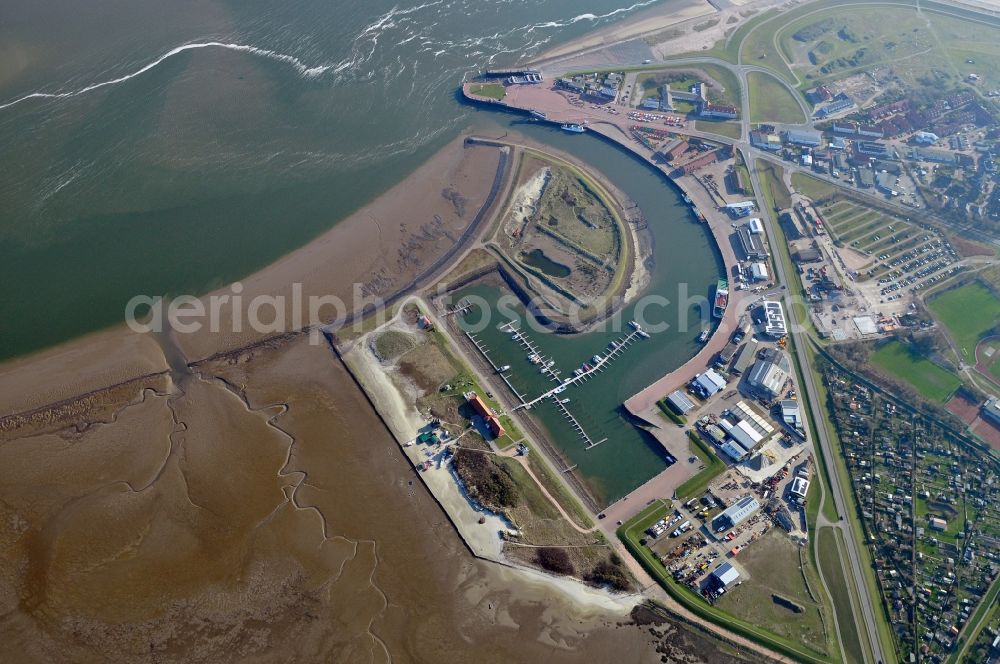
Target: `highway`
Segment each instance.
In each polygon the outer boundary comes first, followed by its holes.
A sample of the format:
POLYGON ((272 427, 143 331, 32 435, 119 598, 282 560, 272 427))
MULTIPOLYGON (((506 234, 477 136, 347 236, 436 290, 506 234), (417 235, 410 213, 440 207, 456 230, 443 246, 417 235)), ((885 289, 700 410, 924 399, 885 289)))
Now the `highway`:
MULTIPOLYGON (((847 566, 860 595, 859 600, 868 636, 869 646, 877 662, 886 662, 879 636, 874 608, 880 604, 880 598, 872 597, 865 576, 865 572, 859 551, 863 543, 858 542, 848 520, 853 513, 845 493, 851 489, 842 486, 835 465, 837 452, 831 444, 827 428, 821 424, 826 421, 806 349, 809 340, 796 318, 796 313, 791 301, 794 290, 785 272, 783 263, 777 256, 774 262, 776 274, 780 282, 787 286, 782 299, 789 331, 793 339, 794 352, 802 371, 802 384, 813 419, 817 424, 817 429, 813 431, 813 440, 819 442, 826 462, 832 498, 841 521, 830 525, 840 530, 847 545, 847 566)), ((780 245, 774 230, 771 210, 763 203, 758 210, 773 252, 777 252, 780 245)), ((753 188, 761 202, 763 189, 756 168, 748 167, 753 188)), ((744 159, 749 159, 749 155, 744 154, 744 159)))

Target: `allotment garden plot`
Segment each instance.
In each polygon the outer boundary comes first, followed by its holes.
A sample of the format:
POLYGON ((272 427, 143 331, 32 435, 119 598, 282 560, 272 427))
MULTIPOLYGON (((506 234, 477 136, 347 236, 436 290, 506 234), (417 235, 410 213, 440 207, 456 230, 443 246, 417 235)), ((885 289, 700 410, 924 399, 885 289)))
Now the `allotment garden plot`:
POLYGON ((918 652, 945 657, 997 580, 996 561, 1000 559, 1000 473, 996 459, 965 438, 894 399, 873 390, 846 371, 822 360, 818 367, 830 396, 828 403, 846 461, 866 538, 871 549, 884 602, 903 657, 918 652))

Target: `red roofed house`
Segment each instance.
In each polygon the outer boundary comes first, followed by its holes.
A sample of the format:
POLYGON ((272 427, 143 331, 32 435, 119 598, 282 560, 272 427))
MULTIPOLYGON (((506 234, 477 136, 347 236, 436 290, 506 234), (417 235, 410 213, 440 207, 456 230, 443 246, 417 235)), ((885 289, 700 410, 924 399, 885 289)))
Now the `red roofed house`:
POLYGON ((504 436, 505 432, 498 418, 490 408, 476 392, 470 392, 465 394, 468 403, 472 406, 476 413, 482 417, 487 427, 495 439, 504 436))

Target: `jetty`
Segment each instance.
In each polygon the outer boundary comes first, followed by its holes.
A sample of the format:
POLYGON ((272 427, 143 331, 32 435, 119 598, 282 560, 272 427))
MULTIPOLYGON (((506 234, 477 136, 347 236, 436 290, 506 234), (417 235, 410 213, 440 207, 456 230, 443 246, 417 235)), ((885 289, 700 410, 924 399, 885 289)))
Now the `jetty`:
POLYGON ((648 334, 636 323, 632 321, 633 332, 612 342, 611 348, 605 356, 595 356, 594 364, 588 369, 560 382, 556 387, 529 401, 521 399, 522 403, 515 407, 515 411, 522 408, 529 409, 545 399, 561 393, 569 386, 594 378, 605 369, 609 367, 612 362, 622 356, 627 349, 639 338, 648 338, 648 334))
POLYGON ((544 357, 532 340, 521 332, 519 328, 515 326, 513 320, 499 328, 502 332, 511 332, 513 340, 520 344, 527 353, 532 362, 538 364, 541 372, 552 380, 558 383, 562 383, 561 372, 555 368, 554 360, 544 357))
POLYGON ((484 343, 477 339, 475 335, 466 331, 465 335, 475 346, 487 361, 493 369, 496 375, 502 379, 513 394, 520 400, 522 405, 524 404, 524 397, 513 385, 505 374, 501 366, 495 364, 489 354, 489 350, 484 343))
POLYGON ((474 305, 467 299, 462 299, 457 303, 455 307, 445 312, 442 317, 446 317, 456 315, 463 314, 470 310, 474 305))

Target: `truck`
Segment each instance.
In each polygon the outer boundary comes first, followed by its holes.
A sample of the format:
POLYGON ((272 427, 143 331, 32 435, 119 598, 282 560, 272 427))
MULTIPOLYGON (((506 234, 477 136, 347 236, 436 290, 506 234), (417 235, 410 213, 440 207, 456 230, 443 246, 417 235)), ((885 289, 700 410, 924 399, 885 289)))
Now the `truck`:
POLYGON ((686 520, 670 535, 673 537, 677 537, 684 533, 691 528, 691 524, 690 520, 686 520))

